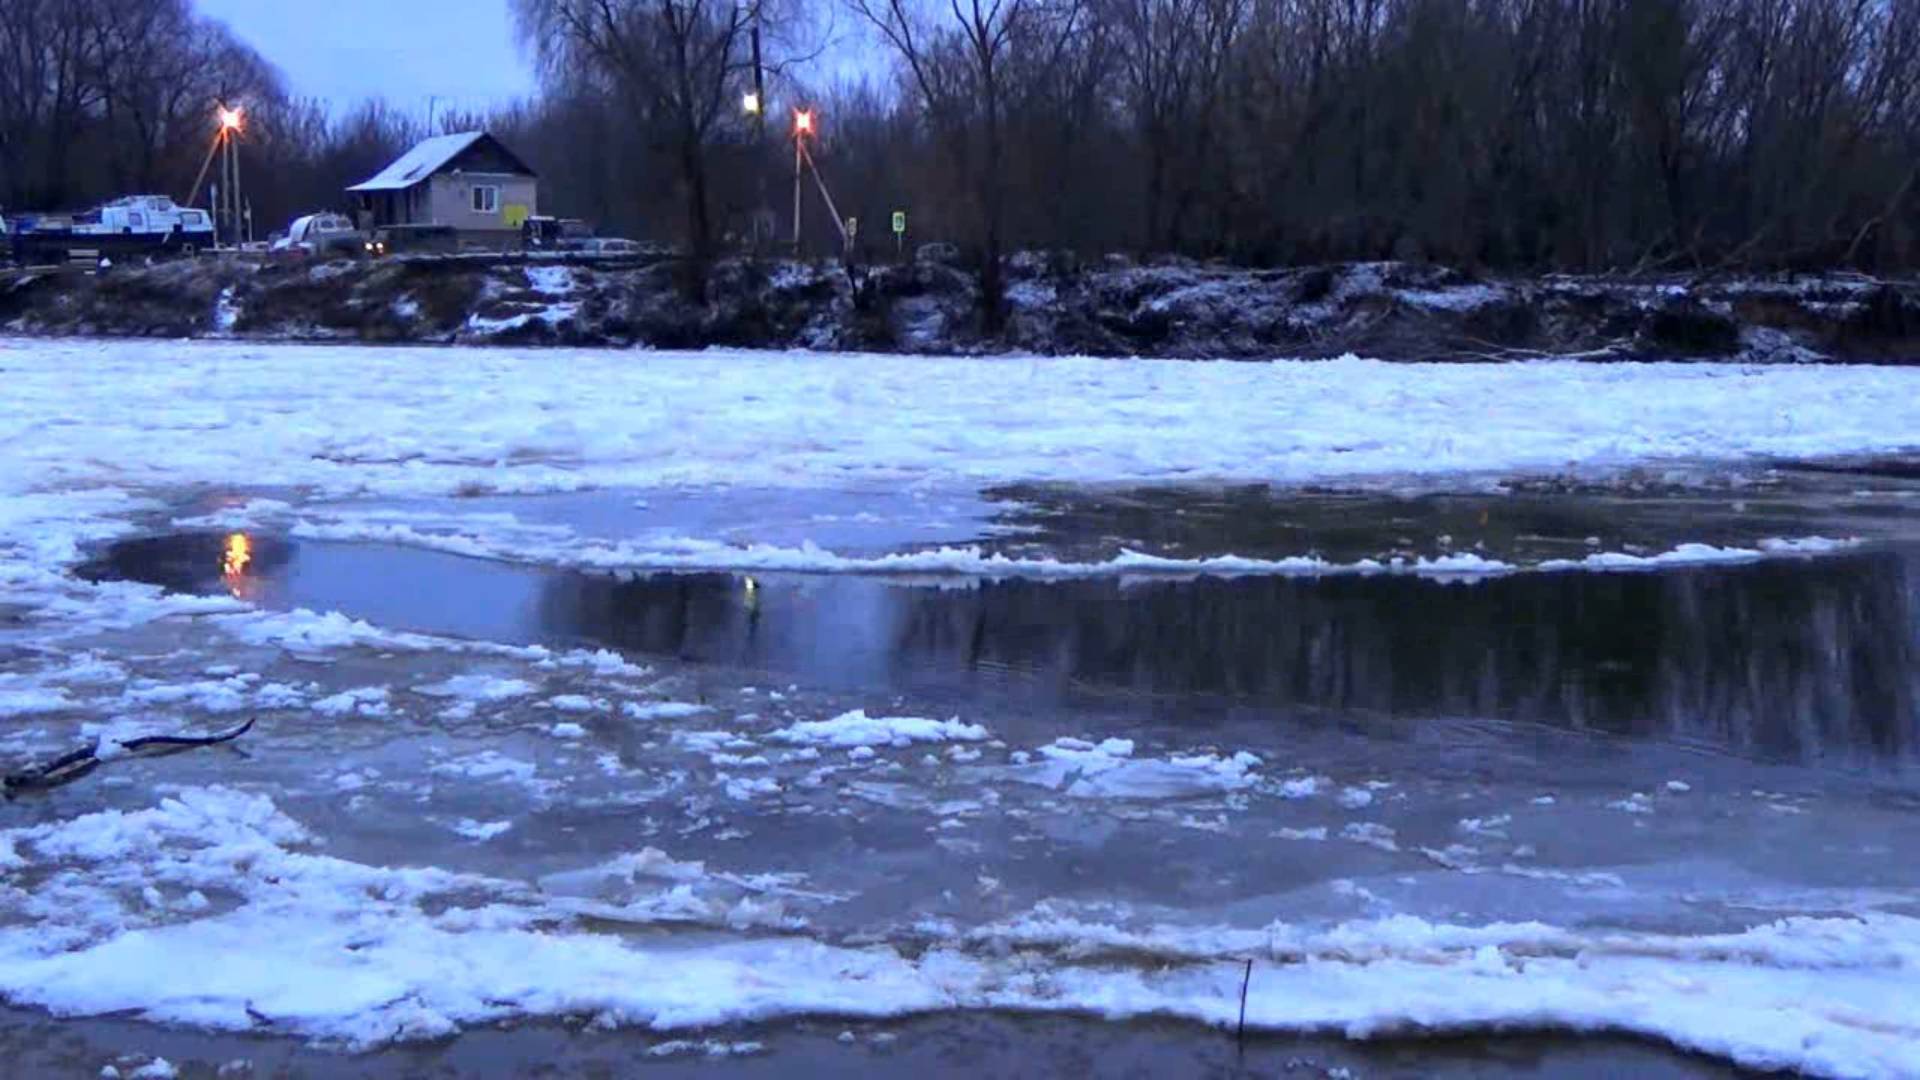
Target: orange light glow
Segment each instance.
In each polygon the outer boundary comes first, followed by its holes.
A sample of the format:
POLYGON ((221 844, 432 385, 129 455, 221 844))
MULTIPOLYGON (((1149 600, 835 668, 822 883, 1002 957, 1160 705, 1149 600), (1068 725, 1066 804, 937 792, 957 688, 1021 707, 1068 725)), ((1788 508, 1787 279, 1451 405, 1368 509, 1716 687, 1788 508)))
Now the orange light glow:
POLYGON ((814 116, 810 110, 796 110, 794 116, 794 128, 796 136, 811 134, 814 129, 814 116))
POLYGON ((222 575, 230 581, 243 577, 252 559, 250 538, 245 533, 232 533, 226 539, 222 563, 222 575))
POLYGON ((237 131, 241 129, 243 120, 242 108, 236 107, 230 109, 222 107, 219 111, 219 122, 223 130, 232 131, 237 131))

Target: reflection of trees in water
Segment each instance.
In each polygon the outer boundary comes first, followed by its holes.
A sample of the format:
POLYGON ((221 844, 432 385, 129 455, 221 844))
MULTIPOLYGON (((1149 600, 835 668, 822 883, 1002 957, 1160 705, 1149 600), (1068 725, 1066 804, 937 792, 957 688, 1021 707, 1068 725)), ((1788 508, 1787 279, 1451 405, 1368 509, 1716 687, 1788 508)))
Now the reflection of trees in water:
POLYGON ((904 591, 899 650, 974 668, 1003 667, 1160 695, 1221 694, 1272 702, 1423 715, 1493 716, 1620 733, 1686 739, 1779 759, 1913 755, 1919 739, 1914 594, 1904 562, 1891 554, 1660 573, 1522 575, 1465 585, 1387 577, 1310 580, 1262 579, 1137 584, 1000 582, 969 592, 904 591))
POLYGON ((627 650, 674 655, 695 655, 714 660, 736 659, 751 628, 752 616, 741 602, 739 579, 723 574, 652 575, 629 579, 610 575, 565 574, 552 576, 539 593, 540 624, 564 636, 586 638, 627 650))
POLYGON ((1166 697, 1218 695, 1271 704, 1360 709, 1378 713, 1506 718, 1623 734, 1683 739, 1779 759, 1913 757, 1920 746, 1915 585, 1899 556, 1873 555, 1654 573, 1535 574, 1455 584, 1402 577, 1214 580, 1144 583, 1003 581, 962 589, 914 588, 840 576, 763 582, 757 594, 735 575, 554 575, 540 595, 540 619, 551 634, 645 652, 782 668, 825 683, 939 679, 947 673, 1000 680, 1009 670, 1041 693, 1073 683, 1166 697))

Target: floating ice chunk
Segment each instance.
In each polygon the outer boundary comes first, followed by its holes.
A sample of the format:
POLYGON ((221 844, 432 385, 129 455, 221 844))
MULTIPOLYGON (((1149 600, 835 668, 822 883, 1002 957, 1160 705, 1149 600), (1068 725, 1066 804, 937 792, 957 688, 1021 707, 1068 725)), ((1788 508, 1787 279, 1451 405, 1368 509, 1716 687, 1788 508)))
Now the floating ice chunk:
POLYGON ((1258 756, 1243 752, 1225 758, 1215 753, 1175 754, 1165 759, 1135 758, 1136 745, 1132 740, 1110 738, 1097 743, 1077 738, 1061 738, 1037 751, 1041 760, 1027 764, 1016 751, 1010 776, 1016 780, 1048 786, 1078 798, 1170 798, 1237 790, 1253 785, 1252 771, 1262 763, 1258 756))
POLYGON ((369 686, 344 691, 314 702, 311 707, 313 711, 325 716, 338 717, 353 715, 368 717, 385 717, 391 713, 388 688, 381 686, 369 686))
POLYGON ((854 710, 824 721, 803 721, 772 733, 767 737, 773 741, 787 744, 834 747, 890 746, 900 748, 917 742, 982 741, 989 735, 984 727, 963 723, 956 718, 943 721, 913 717, 870 717, 862 710, 854 710))
MULTIPOLYGON (((673 1040, 650 1047, 646 1052, 651 1057, 669 1057, 699 1054, 711 1059, 755 1055, 765 1051, 764 1044, 756 1041, 729 1042, 713 1040, 694 1041, 690 1040, 673 1040)), ((848 1042, 852 1038, 848 1032, 848 1042)))
POLYGON ((143 678, 122 694, 127 702, 149 706, 171 706, 184 705, 215 713, 237 712, 248 708, 252 682, 258 679, 237 675, 218 681, 203 680, 180 683, 165 683, 143 678))
POLYGON ((768 777, 736 777, 723 774, 717 778, 728 798, 738 801, 751 801, 760 797, 778 794, 782 789, 778 782, 768 777))
POLYGON ((549 698, 545 704, 558 711, 572 713, 584 713, 596 711, 604 711, 610 707, 607 702, 576 694, 564 694, 549 698))
POLYGON ((1483 818, 1468 818, 1460 820, 1457 824, 1458 830, 1471 834, 1497 838, 1505 838, 1506 828, 1511 824, 1512 818, 1510 814, 1501 814, 1483 818))
POLYGON ((1837 539, 1818 536, 1799 538, 1770 538, 1760 540, 1757 545, 1761 551, 1771 554, 1822 554, 1848 550, 1859 547, 1862 542, 1857 538, 1843 538, 1837 539))
POLYGON ((463 818, 452 826, 453 831, 464 837, 478 841, 484 842, 511 830, 514 822, 509 821, 481 822, 471 818, 463 818))
POLYGON ((1671 780, 1665 783, 1666 790, 1672 793, 1681 794, 1687 793, 1692 789, 1690 784, 1686 782, 1678 780, 1671 780))
POLYGON ((77 707, 78 703, 68 695, 64 689, 38 687, 10 689, 0 686, 0 718, 55 712, 77 707))
POLYGON ((439 775, 464 777, 470 779, 501 779, 527 783, 532 782, 536 774, 536 766, 531 762, 511 758, 489 749, 476 754, 434 764, 430 771, 439 775))
POLYGON ((1284 827, 1275 831, 1272 835, 1281 839, 1300 841, 1326 841, 1329 831, 1324 825, 1300 829, 1284 827))
POLYGON ((1371 806, 1375 798, 1371 791, 1363 787, 1348 786, 1342 789, 1336 798, 1339 805, 1348 809, 1359 809, 1371 806))
POLYGON ((562 722, 552 725, 548 730, 553 737, 564 739, 579 739, 586 737, 587 731, 582 725, 572 722, 562 722))
POLYGON ((640 721, 687 718, 711 711, 711 707, 701 704, 674 702, 640 702, 629 701, 621 703, 620 712, 630 719, 640 721))
POLYGON ((1274 792, 1284 799, 1297 800, 1309 798, 1317 794, 1332 781, 1322 776, 1308 776, 1291 778, 1281 781, 1274 792))
POLYGON ((1634 793, 1627 797, 1607 803, 1608 808, 1635 814, 1652 814, 1654 809, 1650 796, 1645 793, 1634 793))
POLYGON ((1343 827, 1340 835, 1344 839, 1389 852, 1399 852, 1400 847, 1395 838, 1397 834, 1395 830, 1382 824, 1370 822, 1352 822, 1343 827))
POLYGON ((486 703, 498 702, 528 695, 535 691, 535 686, 526 680, 483 674, 461 674, 439 682, 415 687, 415 692, 431 697, 456 699, 486 703))

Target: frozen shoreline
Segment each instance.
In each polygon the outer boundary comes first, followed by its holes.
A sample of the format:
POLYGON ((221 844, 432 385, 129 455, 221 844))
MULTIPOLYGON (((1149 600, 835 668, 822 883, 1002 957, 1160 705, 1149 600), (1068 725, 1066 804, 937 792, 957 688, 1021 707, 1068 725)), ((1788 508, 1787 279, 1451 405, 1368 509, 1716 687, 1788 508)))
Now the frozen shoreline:
MULTIPOLYGON (((149 810, 96 812, 55 824, 0 832, 7 865, 31 856, 61 864, 59 901, 30 926, 0 929, 0 989, 12 1002, 79 1016, 134 1010, 149 1020, 230 1031, 271 1030, 353 1048, 448 1035, 466 1027, 522 1017, 573 1017, 665 1033, 792 1017, 892 1018, 956 1011, 1091 1013, 1112 1020, 1166 1016, 1218 1027, 1234 1021, 1244 958, 1254 958, 1260 977, 1246 1008, 1255 1030, 1363 1038, 1510 1029, 1639 1035, 1749 1066, 1836 1076, 1906 1076, 1920 1070, 1920 1044, 1906 1034, 1908 1018, 1883 1013, 1920 970, 1920 919, 1895 915, 1785 919, 1740 933, 1692 936, 1562 929, 1538 923, 1455 927, 1404 916, 1318 928, 1116 927, 1040 910, 903 953, 885 945, 849 946, 792 934, 638 943, 570 927, 570 908, 525 885, 420 868, 375 868, 308 851, 313 836, 264 797, 211 788, 184 790, 149 810), (146 911, 123 909, 126 893, 147 895, 146 911), (234 897, 207 914, 209 892, 234 897)), ((704 871, 654 854, 623 872, 658 878, 668 898, 704 871)), ((580 913, 669 927, 687 916, 655 900, 580 913)))

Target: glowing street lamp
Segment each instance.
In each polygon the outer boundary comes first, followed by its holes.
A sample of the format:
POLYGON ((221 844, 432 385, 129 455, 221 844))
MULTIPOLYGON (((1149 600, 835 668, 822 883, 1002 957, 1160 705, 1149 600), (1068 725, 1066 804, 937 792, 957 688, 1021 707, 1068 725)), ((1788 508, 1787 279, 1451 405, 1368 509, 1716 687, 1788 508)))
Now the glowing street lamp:
POLYGON ((797 138, 813 134, 815 125, 814 115, 811 110, 795 110, 794 117, 794 132, 797 138))
POLYGON ((218 111, 219 124, 223 132, 237 132, 241 130, 243 123, 243 110, 239 107, 230 108, 222 107, 218 111))
POLYGON ((762 106, 760 95, 753 91, 748 91, 743 94, 742 101, 742 111, 748 116, 759 116, 762 111, 762 106))

